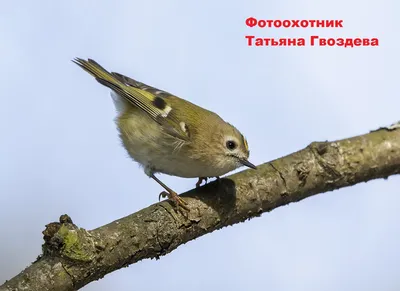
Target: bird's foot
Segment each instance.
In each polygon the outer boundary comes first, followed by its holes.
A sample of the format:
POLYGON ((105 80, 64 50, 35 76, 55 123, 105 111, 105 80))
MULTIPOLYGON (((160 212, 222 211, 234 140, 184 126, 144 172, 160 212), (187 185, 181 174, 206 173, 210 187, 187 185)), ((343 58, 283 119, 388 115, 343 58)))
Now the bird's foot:
POLYGON ((200 186, 204 180, 206 185, 207 184, 208 178, 209 177, 199 177, 197 182, 196 184, 196 188, 200 187, 200 186))
POLYGON ((165 198, 168 197, 168 199, 174 203, 177 209, 179 209, 179 207, 181 207, 187 211, 189 211, 189 208, 185 205, 189 204, 181 198, 177 193, 171 190, 172 191, 166 192, 168 191, 164 191, 159 194, 159 199, 160 201, 161 197, 165 198))

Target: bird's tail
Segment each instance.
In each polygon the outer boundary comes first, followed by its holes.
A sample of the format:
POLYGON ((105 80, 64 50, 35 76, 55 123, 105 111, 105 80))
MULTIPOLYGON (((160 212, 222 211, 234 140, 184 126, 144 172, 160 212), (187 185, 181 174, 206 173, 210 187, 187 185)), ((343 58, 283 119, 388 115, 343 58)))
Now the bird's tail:
POLYGON ((109 88, 121 97, 132 103, 134 105, 146 111, 147 113, 148 104, 153 100, 153 96, 149 93, 134 87, 130 87, 121 82, 118 78, 108 71, 95 61, 91 59, 86 60, 79 58, 74 58, 73 62, 82 68, 90 74, 101 84, 109 88))
POLYGON ((125 84, 118 73, 115 75, 109 72, 92 59, 85 60, 78 58, 76 58, 72 61, 78 65, 94 77, 98 82, 114 91, 117 94, 145 112, 153 119, 160 124, 165 124, 165 119, 172 109, 165 101, 165 100, 148 91, 125 84))
POLYGON ((123 86, 125 85, 121 82, 114 76, 95 61, 91 59, 86 60, 78 58, 76 58, 72 61, 76 64, 93 76, 98 82, 114 90, 117 88, 125 87, 123 86))

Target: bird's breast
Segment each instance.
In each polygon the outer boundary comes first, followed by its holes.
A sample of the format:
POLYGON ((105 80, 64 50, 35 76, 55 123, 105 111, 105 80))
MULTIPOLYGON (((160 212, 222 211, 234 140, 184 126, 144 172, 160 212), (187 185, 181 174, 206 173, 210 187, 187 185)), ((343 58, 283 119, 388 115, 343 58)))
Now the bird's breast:
POLYGON ((145 167, 149 167, 157 172, 175 176, 188 178, 221 176, 234 169, 227 169, 223 167, 216 167, 215 164, 203 160, 199 158, 194 158, 189 154, 188 149, 182 141, 166 134, 162 130, 160 126, 144 113, 132 107, 132 110, 126 112, 117 117, 116 121, 120 134, 121 141, 131 158, 140 164, 145 167))

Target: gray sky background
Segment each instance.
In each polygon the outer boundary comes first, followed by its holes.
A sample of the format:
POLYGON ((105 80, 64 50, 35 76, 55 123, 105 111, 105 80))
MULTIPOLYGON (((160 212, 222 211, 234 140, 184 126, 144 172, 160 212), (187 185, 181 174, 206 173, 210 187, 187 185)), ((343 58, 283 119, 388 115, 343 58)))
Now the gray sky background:
MULTIPOLYGON (((244 132, 250 144, 252 161, 257 164, 286 155, 304 147, 313 141, 332 140, 358 135, 399 120, 400 99, 398 95, 400 58, 399 53, 400 3, 394 0, 368 1, 323 1, 311 0, 261 1, 109 1, 3 1, 0 13, 0 89, 1 93, 0 120, 0 206, 0 283, 17 274, 40 254, 44 224, 57 220, 60 214, 68 213, 79 226, 91 229, 120 218, 156 202, 161 187, 144 175, 140 168, 128 158, 118 139, 113 119, 115 111, 108 91, 70 61, 74 57, 93 58, 105 67, 166 90, 216 112, 244 132), (244 38, 248 33, 263 37, 379 37, 380 47, 248 47, 244 38), (343 29, 250 29, 243 22, 250 16, 267 19, 343 19, 343 29)), ((265 287, 269 290, 398 290, 400 286, 399 270, 400 218, 399 177, 391 177, 320 195, 277 209, 259 218, 212 233, 185 245, 158 261, 147 260, 115 272, 87 286, 82 290, 252 290, 265 287)), ((163 181, 179 192, 191 189, 197 180, 163 176, 163 181)))

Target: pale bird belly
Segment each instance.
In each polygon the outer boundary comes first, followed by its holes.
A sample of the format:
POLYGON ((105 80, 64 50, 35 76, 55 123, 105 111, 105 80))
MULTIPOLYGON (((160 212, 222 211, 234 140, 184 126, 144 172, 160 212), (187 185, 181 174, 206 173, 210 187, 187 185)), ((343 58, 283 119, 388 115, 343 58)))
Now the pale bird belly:
POLYGON ((155 146, 155 142, 147 143, 137 139, 131 140, 126 147, 130 156, 144 167, 150 167, 155 172, 186 178, 207 177, 211 177, 220 176, 229 171, 222 169, 217 169, 201 161, 188 158, 186 158, 178 153, 173 153, 173 147, 163 147, 155 146))
POLYGON ((211 165, 202 161, 197 160, 170 155, 167 159, 165 155, 164 157, 156 160, 151 161, 151 163, 158 172, 170 175, 182 177, 186 178, 209 177, 214 177, 221 176, 234 169, 217 168, 211 165))

